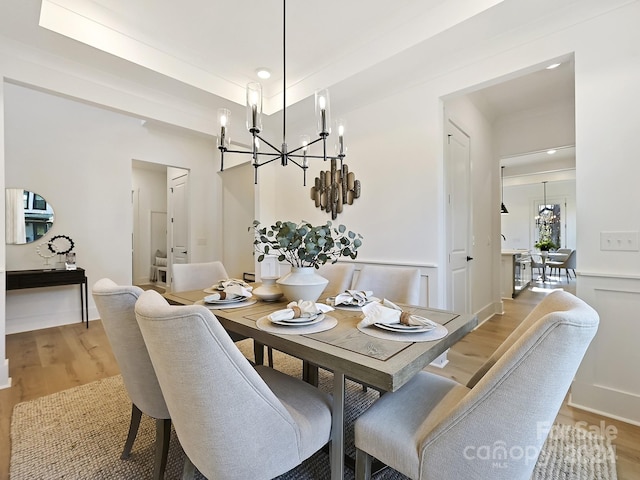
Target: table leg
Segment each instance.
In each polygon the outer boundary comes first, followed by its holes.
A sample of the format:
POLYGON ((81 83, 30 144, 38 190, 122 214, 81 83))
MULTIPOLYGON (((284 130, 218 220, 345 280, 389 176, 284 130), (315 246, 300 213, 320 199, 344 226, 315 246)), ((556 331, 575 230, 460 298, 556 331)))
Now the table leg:
POLYGON ((331 480, 342 480, 344 477, 344 417, 345 395, 345 376, 343 372, 334 371, 333 401, 332 420, 331 449, 330 461, 331 465, 331 480))
POLYGON ((264 363, 264 344, 258 342, 254 340, 254 360, 256 365, 263 365, 264 363))
POLYGON ((86 329, 89 326, 88 321, 88 289, 86 279, 85 282, 79 284, 80 290, 81 312, 81 323, 86 323, 86 329))

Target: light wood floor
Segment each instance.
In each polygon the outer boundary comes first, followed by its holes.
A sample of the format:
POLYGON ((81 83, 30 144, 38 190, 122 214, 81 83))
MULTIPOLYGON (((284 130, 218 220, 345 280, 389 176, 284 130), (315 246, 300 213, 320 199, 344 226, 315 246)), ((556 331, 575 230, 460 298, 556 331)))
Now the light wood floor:
MULTIPOLYGON (((100 320, 90 322, 89 330, 80 324, 70 325, 11 335, 7 336, 7 353, 12 381, 12 387, 0 391, 0 479, 8 479, 10 452, 10 425, 13 406, 17 403, 46 395, 119 373, 100 320)), ((449 353, 449 364, 443 369, 428 367, 434 372, 449 376, 464 383, 541 299, 545 294, 527 290, 514 300, 505 300, 505 314, 495 316, 463 339, 449 353)), ((613 441, 616 447, 619 480, 640 480, 640 427, 635 426, 570 407, 564 403, 556 422, 572 424, 585 421, 588 426, 614 428, 617 436, 613 441)), ((575 293, 575 284, 563 284, 564 288, 575 293)))

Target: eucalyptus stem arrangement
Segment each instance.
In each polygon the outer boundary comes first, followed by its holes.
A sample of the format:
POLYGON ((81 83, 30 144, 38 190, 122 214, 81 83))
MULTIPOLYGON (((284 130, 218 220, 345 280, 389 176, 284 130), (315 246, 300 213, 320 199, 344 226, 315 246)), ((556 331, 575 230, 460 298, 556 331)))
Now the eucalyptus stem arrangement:
POLYGON ((299 224, 288 221, 278 221, 270 227, 262 226, 260 222, 255 220, 252 226, 254 233, 254 249, 258 253, 257 262, 262 262, 267 255, 276 255, 279 262, 286 261, 294 267, 318 267, 328 262, 336 263, 340 257, 356 258, 358 249, 362 244, 362 236, 349 230, 343 225, 333 227, 331 222, 327 221, 324 225, 314 226, 304 220, 299 224))

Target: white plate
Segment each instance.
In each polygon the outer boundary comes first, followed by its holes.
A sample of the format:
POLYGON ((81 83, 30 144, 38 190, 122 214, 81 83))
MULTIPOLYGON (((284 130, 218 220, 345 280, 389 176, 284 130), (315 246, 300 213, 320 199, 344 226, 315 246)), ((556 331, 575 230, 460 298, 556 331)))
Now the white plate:
POLYGON ((325 316, 324 314, 320 314, 315 317, 306 319, 299 318, 295 319, 283 320, 269 320, 275 324, 285 326, 305 326, 314 324, 324 320, 325 316))
POLYGON ((390 331, 394 332, 411 333, 415 333, 426 332, 434 329, 436 327, 429 325, 414 325, 396 324, 392 324, 374 323, 373 325, 379 328, 390 331))

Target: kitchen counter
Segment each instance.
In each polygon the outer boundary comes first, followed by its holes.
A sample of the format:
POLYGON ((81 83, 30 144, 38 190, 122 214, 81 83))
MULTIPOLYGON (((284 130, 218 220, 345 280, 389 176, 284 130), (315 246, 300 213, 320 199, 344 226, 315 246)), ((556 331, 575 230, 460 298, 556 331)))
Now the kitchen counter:
POLYGON ((525 250, 503 250, 501 264, 501 294, 502 298, 515 298, 522 290, 526 289, 531 282, 532 277, 531 272, 531 258, 529 252, 525 250))

